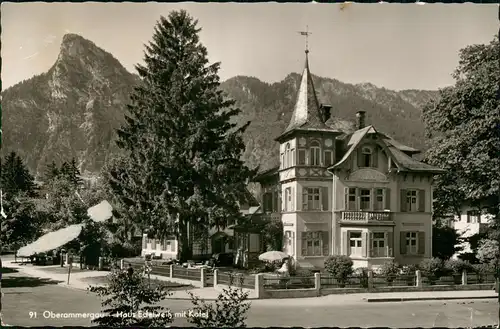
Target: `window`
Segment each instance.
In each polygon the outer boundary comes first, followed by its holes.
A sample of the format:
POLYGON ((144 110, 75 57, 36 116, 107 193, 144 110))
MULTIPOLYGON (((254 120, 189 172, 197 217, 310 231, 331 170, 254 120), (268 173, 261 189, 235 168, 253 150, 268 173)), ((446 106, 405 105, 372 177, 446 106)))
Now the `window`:
POLYGON ((384 209, 384 190, 382 189, 375 189, 374 211, 383 211, 384 209))
POLYGON ((371 209, 371 190, 369 189, 360 189, 360 210, 362 211, 366 211, 371 209))
POLYGON ((291 156, 290 145, 288 142, 285 147, 284 159, 285 161, 284 168, 287 168, 291 166, 291 156))
POLYGON ((304 232, 302 242, 302 256, 322 256, 327 254, 327 244, 323 240, 324 236, 326 238, 325 234, 328 232, 315 231, 317 232, 304 232))
POLYGON ((362 239, 361 232, 350 232, 349 238, 350 248, 350 253, 349 251, 350 256, 362 256, 362 239))
POLYGON ((323 164, 327 167, 329 167, 333 165, 333 152, 329 150, 325 150, 324 153, 324 160, 325 164, 323 164))
POLYGON ((304 149, 298 149, 298 165, 306 165, 306 150, 304 149))
POLYGON ((273 197, 272 193, 268 192, 263 194, 263 208, 264 212, 271 212, 272 210, 273 197))
POLYGON ((289 187, 285 189, 285 211, 292 211, 292 194, 291 187, 289 187))
POLYGON ((474 210, 471 211, 467 211, 467 223, 471 223, 475 224, 476 223, 480 223, 480 219, 479 212, 480 211, 474 210))
POLYGON ((372 167, 372 150, 368 147, 363 147, 362 150, 362 161, 361 163, 362 167, 372 167))
POLYGON ((417 194, 418 195, 416 190, 408 190, 406 194, 406 211, 414 212, 419 210, 417 208, 418 206, 417 194))
POLYGON ((372 253, 373 257, 385 257, 386 255, 386 244, 385 233, 383 232, 375 232, 374 234, 373 232, 372 247, 372 253))
POLYGON ((162 246, 162 250, 165 251, 171 251, 172 247, 171 249, 171 241, 167 240, 164 240, 162 246))
POLYGON ((311 144, 310 151, 310 165, 313 166, 320 166, 320 146, 319 142, 315 141, 314 140, 311 144))
POLYGON ((417 239, 418 232, 407 232, 406 235, 406 252, 410 254, 417 254, 418 250, 418 237, 417 239))
POLYGON ((281 169, 284 169, 285 167, 285 154, 283 153, 281 153, 281 161, 280 166, 281 164, 281 169))
POLYGON ((321 209, 320 194, 320 188, 304 188, 303 191, 303 210, 323 210, 321 209))
POLYGON ((349 188, 348 191, 348 209, 346 210, 355 210, 357 209, 356 200, 356 188, 349 188))

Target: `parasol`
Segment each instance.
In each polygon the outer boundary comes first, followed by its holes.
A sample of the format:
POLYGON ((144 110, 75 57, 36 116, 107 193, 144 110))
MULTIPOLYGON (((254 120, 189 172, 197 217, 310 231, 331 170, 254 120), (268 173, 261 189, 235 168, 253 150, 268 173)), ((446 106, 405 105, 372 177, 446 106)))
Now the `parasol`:
POLYGON ((275 261, 279 261, 289 257, 290 256, 285 253, 280 251, 269 251, 259 255, 258 259, 262 261, 268 261, 272 262, 275 261))
POLYGON ((38 253, 41 253, 56 249, 75 239, 80 235, 83 225, 77 224, 52 232, 48 233, 44 235, 32 243, 24 247, 20 248, 17 254, 21 257, 29 257, 38 253))

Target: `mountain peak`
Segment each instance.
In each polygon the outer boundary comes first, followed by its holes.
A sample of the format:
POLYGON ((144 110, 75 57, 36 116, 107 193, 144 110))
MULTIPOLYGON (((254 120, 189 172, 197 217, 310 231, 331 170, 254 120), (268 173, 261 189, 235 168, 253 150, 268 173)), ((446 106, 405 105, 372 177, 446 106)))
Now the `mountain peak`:
POLYGON ((69 33, 64 35, 62 41, 60 51, 59 58, 63 57, 67 57, 71 58, 78 57, 91 54, 96 55, 102 55, 106 53, 105 51, 101 49, 91 41, 86 39, 78 34, 69 33))

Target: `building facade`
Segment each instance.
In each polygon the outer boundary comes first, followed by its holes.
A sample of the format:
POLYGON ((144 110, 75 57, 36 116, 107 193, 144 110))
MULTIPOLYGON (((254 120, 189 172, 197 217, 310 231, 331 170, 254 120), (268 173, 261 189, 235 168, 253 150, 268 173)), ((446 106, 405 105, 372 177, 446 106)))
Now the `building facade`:
POLYGON ((363 111, 357 112, 355 131, 348 131, 339 119, 331 115, 331 106, 319 104, 310 71, 306 52, 306 62, 298 92, 297 99, 290 123, 283 133, 276 139, 280 149, 280 166, 258 174, 256 181, 261 184, 263 210, 266 215, 281 219, 284 227, 284 242, 283 251, 296 259, 300 267, 323 267, 325 259, 331 255, 347 255, 353 260, 355 267, 375 268, 384 262, 393 259, 402 264, 415 264, 432 255, 432 184, 434 175, 439 174, 442 170, 420 162, 413 158, 419 151, 398 142, 370 125, 365 125, 365 115, 363 111))
POLYGON ((455 215, 454 220, 450 223, 453 228, 460 234, 460 238, 464 240, 457 247, 463 248, 454 256, 457 257, 461 254, 468 253, 472 252, 470 244, 467 239, 477 234, 485 232, 494 217, 494 215, 486 213, 477 207, 467 206, 463 205, 460 216, 455 215))

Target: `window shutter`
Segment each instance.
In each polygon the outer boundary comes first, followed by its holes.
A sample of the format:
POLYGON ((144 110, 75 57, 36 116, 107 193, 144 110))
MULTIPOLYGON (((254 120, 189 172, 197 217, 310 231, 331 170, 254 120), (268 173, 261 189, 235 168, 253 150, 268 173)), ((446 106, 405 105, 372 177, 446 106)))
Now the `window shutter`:
POLYGON ((407 190, 403 189, 401 189, 400 194, 400 204, 401 212, 405 212, 407 211, 406 206, 406 202, 407 190))
POLYGON ((322 187, 322 210, 324 211, 328 211, 329 207, 328 203, 329 203, 328 187, 322 187))
POLYGON ((367 232, 363 232, 362 237, 362 257, 367 257, 368 252, 368 234, 367 232))
POLYGON ((394 240, 393 233, 394 232, 387 232, 386 241, 387 245, 389 249, 389 252, 388 257, 393 257, 394 240))
POLYGON ((306 151, 303 149, 299 149, 298 152, 298 165, 305 165, 306 163, 306 151))
POLYGON ((145 234, 143 234, 142 243, 142 249, 146 249, 147 247, 147 235, 145 234))
POLYGON ((306 232, 301 232, 301 252, 302 256, 307 256, 307 249, 306 236, 306 232))
POLYGON ((363 159, 362 148, 358 148, 357 152, 358 164, 358 168, 359 168, 363 167, 363 159))
POLYGON ((172 252, 176 252, 176 246, 177 240, 173 240, 171 243, 171 250, 172 252))
POLYGON ((349 189, 350 188, 346 187, 344 189, 344 210, 352 210, 350 209, 349 208, 349 189))
POLYGON ((273 192, 273 201, 272 212, 278 212, 279 207, 278 203, 279 201, 278 192, 273 192))
POLYGON ((281 159, 280 168, 283 169, 285 168, 284 160, 285 158, 284 153, 281 153, 281 159))
POLYGON ((378 150, 378 146, 376 146, 373 148, 372 159, 372 165, 374 168, 378 168, 378 154, 379 154, 378 150))
POLYGON ((361 205, 361 200, 360 189, 358 188, 355 189, 356 199, 356 209, 354 209, 352 210, 360 211, 361 205))
POLYGON ((291 187, 290 191, 291 195, 291 204, 290 208, 292 208, 288 211, 293 211, 295 210, 294 205, 294 199, 295 201, 294 192, 294 187, 291 187))
POLYGON ((348 249, 349 247, 349 236, 348 231, 344 231, 343 233, 342 231, 342 247, 343 245, 342 255, 349 255, 348 249))
POLYGON ((367 244, 368 252, 368 257, 373 257, 373 232, 370 232, 369 235, 369 239, 367 244))
POLYGON ((377 197, 375 188, 371 188, 370 191, 371 195, 370 196, 370 209, 375 212, 376 195, 377 197))
POLYGON ((391 198, 391 190, 389 188, 385 188, 384 190, 385 196, 384 194, 385 205, 385 209, 383 210, 390 210, 391 198))
POLYGON ((294 149, 292 150, 291 151, 291 157, 290 166, 295 166, 296 164, 295 149, 294 149))
POLYGON ((404 255, 405 253, 406 255, 406 232, 400 232, 400 254, 404 255))
POLYGON ((426 202, 425 197, 425 190, 419 190, 418 193, 419 208, 419 212, 425 212, 425 206, 426 202))
POLYGON ((425 253, 425 232, 418 232, 418 254, 424 255, 425 253))
POLYGON ((281 198, 281 211, 284 212, 286 211, 286 204, 288 200, 287 201, 287 196, 286 189, 285 187, 284 193, 284 197, 281 198))
POLYGON ((156 239, 152 239, 152 249, 155 250, 156 248, 156 239))
POLYGON ((308 205, 307 198, 308 196, 307 189, 308 188, 304 187, 302 189, 302 210, 308 210, 308 205))
POLYGON ((324 231, 322 232, 323 250, 323 256, 328 256, 329 254, 329 236, 328 231, 324 231))

